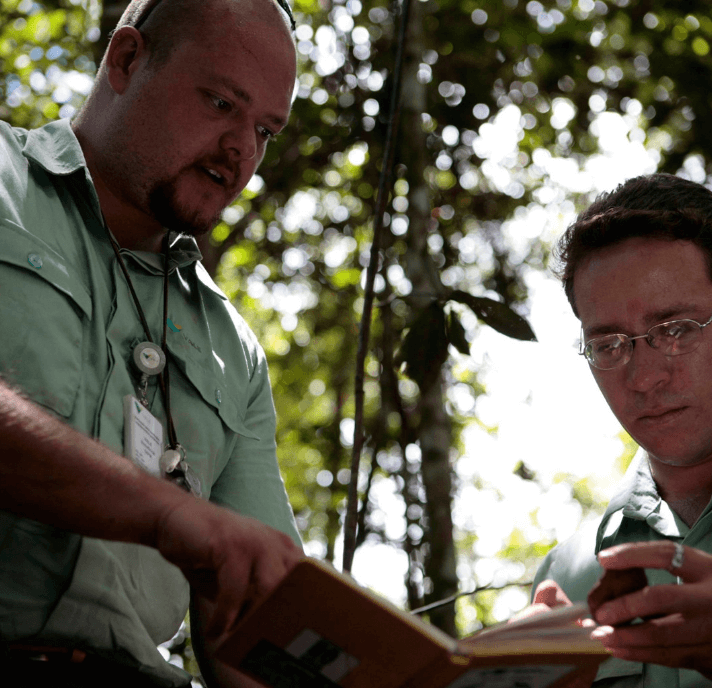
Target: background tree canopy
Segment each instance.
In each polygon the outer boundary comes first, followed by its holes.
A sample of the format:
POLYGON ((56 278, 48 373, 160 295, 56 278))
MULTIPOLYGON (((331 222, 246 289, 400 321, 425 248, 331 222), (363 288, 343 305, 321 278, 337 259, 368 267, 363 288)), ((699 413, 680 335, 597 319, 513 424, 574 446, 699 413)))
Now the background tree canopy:
MULTIPOLYGON (((405 582, 409 609, 492 582, 477 575, 476 533, 453 528, 453 502, 465 487, 454 471, 462 454, 461 429, 477 421, 477 400, 487 393, 467 349, 480 328, 489 327, 523 340, 531 336, 525 320, 528 310, 527 274, 549 268, 549 247, 539 234, 516 229, 543 216, 557 223, 592 196, 588 170, 609 153, 605 134, 613 127, 651 156, 658 169, 706 181, 712 154, 711 68, 712 20, 705 0, 413 0, 407 29, 399 132, 388 199, 365 384, 366 444, 359 482, 361 501, 358 543, 382 541, 406 552, 409 564, 405 582), (377 495, 389 493, 398 504, 397 514, 386 514, 377 495), (395 517, 401 523, 395 538, 387 525, 395 517)), ((374 0, 294 0, 300 69, 290 125, 270 147, 259 173, 202 246, 206 264, 256 332, 269 357, 279 420, 278 447, 286 483, 308 552, 333 561, 343 517, 353 425, 353 382, 358 328, 393 77, 400 4, 374 0)), ((107 38, 127 0, 0 0, 0 117, 17 126, 34 127, 56 117, 71 117, 87 93, 107 38)), ((502 552, 498 587, 529 582, 537 560, 554 544, 551 532, 536 528, 536 512, 514 531, 502 552)), ((487 591, 431 613, 430 620, 454 634, 491 623, 497 591, 487 591)), ((574 482, 561 472, 584 516, 600 509, 602 500, 585 481, 574 482)), ((523 462, 516 470, 517 480, 537 482, 537 475, 523 462)), ((467 487, 502 498, 496 488, 476 479, 467 487)))

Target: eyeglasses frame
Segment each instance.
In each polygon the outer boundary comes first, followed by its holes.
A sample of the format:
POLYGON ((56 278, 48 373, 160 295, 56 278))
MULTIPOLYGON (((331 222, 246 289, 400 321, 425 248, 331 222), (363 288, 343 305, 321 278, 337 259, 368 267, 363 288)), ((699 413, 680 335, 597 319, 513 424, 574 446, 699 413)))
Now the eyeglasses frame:
MULTIPOLYGON (((651 330, 661 326, 670 325, 679 322, 694 322, 699 328, 700 332, 708 325, 712 323, 712 316, 704 323, 701 323, 691 318, 683 318, 662 322, 652 326, 645 334, 633 336, 632 337, 621 333, 613 333, 592 339, 587 342, 584 342, 583 328, 582 327, 578 354, 585 356, 589 365, 599 370, 613 370, 625 366, 630 360, 630 358, 621 363, 610 368, 601 368, 590 361, 585 352, 587 347, 592 343, 598 340, 613 336, 625 337, 628 342, 632 343, 636 340, 641 339, 647 339, 650 347, 654 348, 649 340, 651 330)), ((682 355, 693 352, 696 348, 676 355, 682 355)), ((634 343, 631 351, 631 353, 634 347, 634 343)))

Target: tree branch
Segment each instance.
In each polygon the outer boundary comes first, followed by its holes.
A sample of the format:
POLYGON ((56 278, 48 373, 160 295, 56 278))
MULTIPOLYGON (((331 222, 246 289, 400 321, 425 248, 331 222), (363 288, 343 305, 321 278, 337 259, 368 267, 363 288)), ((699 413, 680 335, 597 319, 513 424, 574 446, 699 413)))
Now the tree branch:
POLYGON ((404 53, 405 39, 410 7, 410 0, 402 0, 400 28, 393 77, 389 118, 374 219, 374 229, 369 264, 367 268, 363 310, 359 335, 355 379, 355 421, 349 492, 345 522, 343 568, 347 572, 351 570, 356 543, 356 527, 358 519, 358 482, 360 458, 363 442, 363 421, 365 362, 368 350, 374 295, 374 285, 378 268, 383 221, 392 172, 400 106, 401 75, 404 53))

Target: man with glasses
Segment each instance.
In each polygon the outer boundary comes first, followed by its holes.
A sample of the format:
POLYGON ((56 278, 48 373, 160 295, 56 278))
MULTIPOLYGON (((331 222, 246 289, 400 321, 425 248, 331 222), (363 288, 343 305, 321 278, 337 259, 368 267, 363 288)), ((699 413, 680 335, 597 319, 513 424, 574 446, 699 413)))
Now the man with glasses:
POLYGON ((534 602, 549 607, 585 599, 604 569, 606 574, 588 599, 599 627, 594 633, 614 656, 602 665, 597 676, 580 676, 574 686, 681 687, 712 686, 712 369, 712 257, 712 192, 703 186, 670 175, 658 174, 634 179, 596 200, 565 233, 559 246, 564 288, 582 329, 581 352, 613 413, 641 447, 616 496, 612 499, 600 524, 592 531, 583 530, 548 554, 537 575, 534 602))
POLYGON ((287 124, 297 69, 291 15, 284 0, 133 0, 116 28, 85 106, 72 123, 57 121, 31 133, 0 123, 0 565, 0 663, 3 685, 46 685, 55 688, 188 686, 191 677, 163 659, 156 647, 176 634, 191 601, 192 642, 209 686, 247 685, 241 676, 212 659, 212 652, 248 607, 275 586, 303 554, 275 457, 275 417, 264 353, 247 326, 203 270, 194 237, 211 230, 224 208, 240 193, 263 158, 268 141, 287 124))

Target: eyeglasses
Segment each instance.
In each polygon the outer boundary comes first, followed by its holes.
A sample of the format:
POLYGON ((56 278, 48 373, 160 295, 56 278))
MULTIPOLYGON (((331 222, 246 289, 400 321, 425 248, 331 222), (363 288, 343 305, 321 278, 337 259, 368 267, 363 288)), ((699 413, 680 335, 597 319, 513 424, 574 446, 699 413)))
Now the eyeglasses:
MULTIPOLYGON (((160 4, 161 0, 156 0, 152 2, 148 2, 144 7, 144 10, 134 22, 133 27, 138 30, 145 22, 148 17, 159 4, 160 4)), ((280 6, 286 13, 290 21, 292 31, 296 30, 296 23, 290 7, 287 0, 276 0, 280 6)))
POLYGON ((622 334, 613 334, 593 339, 584 344, 582 335, 579 354, 585 356, 590 365, 601 370, 608 370, 620 367, 628 363, 632 356, 635 340, 646 339, 650 346, 666 356, 676 356, 689 353, 697 349, 701 340, 703 328, 712 323, 712 317, 702 324, 690 319, 676 320, 662 323, 654 326, 645 334, 632 337, 622 334))

